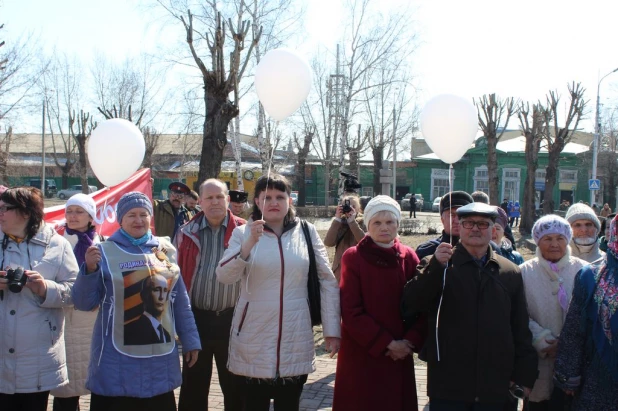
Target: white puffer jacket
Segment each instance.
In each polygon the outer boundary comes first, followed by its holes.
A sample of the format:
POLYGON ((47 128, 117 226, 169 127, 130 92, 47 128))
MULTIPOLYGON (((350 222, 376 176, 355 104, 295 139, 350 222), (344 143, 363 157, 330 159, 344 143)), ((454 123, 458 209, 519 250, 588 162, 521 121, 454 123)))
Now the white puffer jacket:
POLYGON ((39 272, 45 279, 47 290, 45 299, 40 298, 25 287, 17 294, 5 290, 0 301, 0 393, 6 394, 39 392, 54 389, 67 383, 67 373, 65 361, 64 328, 64 317, 62 308, 72 305, 71 290, 79 269, 70 244, 49 226, 43 225, 35 236, 27 242, 16 243, 12 240, 5 240, 5 233, 0 232, 0 243, 7 246, 1 248, 3 267, 20 267, 39 272))
MULTIPOLYGON (((315 370, 313 332, 309 313, 307 285, 309 265, 309 253, 301 225, 298 219, 293 223, 288 224, 280 238, 267 228, 246 261, 240 258, 241 243, 251 234, 245 225, 236 228, 216 272, 220 282, 227 284, 242 280, 241 294, 235 309, 230 338, 228 369, 234 374, 257 378, 291 377, 310 373, 315 370)), ((331 270, 325 248, 314 226, 309 224, 321 289, 321 312, 325 337, 340 337, 340 308, 338 283, 331 270)))
POLYGON ((524 263, 520 267, 523 279, 530 320, 529 325, 533 338, 533 345, 539 354, 538 363, 539 374, 529 398, 533 402, 538 402, 550 399, 553 388, 554 358, 548 358, 541 350, 549 346, 545 340, 558 338, 562 329, 567 312, 563 310, 558 301, 558 290, 561 282, 570 302, 572 295, 575 275, 587 262, 571 255, 569 246, 565 255, 557 264, 559 272, 554 272, 550 267, 549 262, 542 257, 537 247, 537 257, 524 263))
MULTIPOLYGON (((85 384, 88 373, 93 327, 97 317, 97 310, 87 312, 77 310, 73 307, 63 307, 65 319, 65 336, 66 358, 69 383, 51 391, 52 396, 64 398, 86 395, 91 392, 85 388, 85 384)), ((67 234, 65 230, 64 236, 70 243, 73 250, 78 240, 78 236, 67 234)), ((93 243, 96 244, 100 242, 98 234, 94 236, 93 243)))

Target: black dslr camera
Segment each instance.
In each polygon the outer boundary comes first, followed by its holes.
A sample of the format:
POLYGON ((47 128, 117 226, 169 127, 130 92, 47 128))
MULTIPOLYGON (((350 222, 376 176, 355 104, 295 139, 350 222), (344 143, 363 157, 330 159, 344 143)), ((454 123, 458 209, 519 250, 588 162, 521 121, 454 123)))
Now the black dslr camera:
POLYGON ((11 292, 16 293, 20 293, 27 281, 27 276, 24 271, 23 267, 18 267, 14 269, 8 269, 6 272, 6 279, 8 284, 8 288, 11 292))

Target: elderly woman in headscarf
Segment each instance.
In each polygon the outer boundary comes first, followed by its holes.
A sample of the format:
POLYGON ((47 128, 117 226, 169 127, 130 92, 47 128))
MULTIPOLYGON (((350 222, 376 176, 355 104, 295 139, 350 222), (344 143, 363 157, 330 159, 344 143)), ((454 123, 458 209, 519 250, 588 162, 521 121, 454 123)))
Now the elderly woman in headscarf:
POLYGON ((527 410, 552 410, 564 401, 563 391, 554 388, 552 381, 555 357, 559 339, 566 315, 576 273, 587 263, 582 260, 572 256, 568 245, 572 237, 572 231, 568 221, 556 215, 548 215, 539 219, 533 227, 532 234, 537 247, 535 258, 520 265, 522 274, 530 319, 529 326, 533 336, 533 345, 537 351, 539 358, 538 362, 539 374, 528 400, 527 410))
POLYGON ((617 221, 615 217, 611 222, 608 246, 608 251, 602 264, 588 265, 576 275, 572 300, 561 335, 555 365, 555 383, 570 395, 574 395, 573 410, 618 410, 618 315, 616 311, 618 307, 618 240, 617 221))
POLYGON ((500 207, 496 207, 498 214, 492 235, 492 240, 497 246, 501 255, 517 265, 523 264, 524 260, 520 253, 514 250, 513 245, 509 239, 505 235, 505 230, 508 226, 508 217, 505 211, 500 207))
POLYGON ((366 206, 364 217, 369 233, 357 245, 348 249, 342 257, 341 294, 342 332, 341 346, 337 366, 333 410, 372 410, 397 411, 418 409, 412 352, 417 352, 423 346, 427 323, 421 320, 412 326, 405 326, 400 314, 400 303, 404 286, 415 274, 419 260, 414 250, 400 242, 396 236, 401 216, 399 204, 390 197, 381 195, 372 199, 366 206))

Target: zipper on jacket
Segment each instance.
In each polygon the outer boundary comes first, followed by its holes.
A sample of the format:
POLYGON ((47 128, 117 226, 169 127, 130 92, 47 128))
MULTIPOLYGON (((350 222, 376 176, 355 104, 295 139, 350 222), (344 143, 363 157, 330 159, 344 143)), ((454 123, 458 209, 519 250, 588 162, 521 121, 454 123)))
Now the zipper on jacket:
POLYGON ((283 251, 281 241, 281 239, 278 235, 278 243, 280 255, 281 267, 280 295, 280 309, 278 329, 277 352, 276 370, 276 374, 275 378, 279 378, 280 374, 280 357, 282 334, 283 306, 283 301, 284 279, 284 264, 283 251))
POLYGON ((244 308, 239 325, 237 333, 237 335, 238 337, 242 329, 246 316, 248 308, 249 302, 247 302, 244 308))

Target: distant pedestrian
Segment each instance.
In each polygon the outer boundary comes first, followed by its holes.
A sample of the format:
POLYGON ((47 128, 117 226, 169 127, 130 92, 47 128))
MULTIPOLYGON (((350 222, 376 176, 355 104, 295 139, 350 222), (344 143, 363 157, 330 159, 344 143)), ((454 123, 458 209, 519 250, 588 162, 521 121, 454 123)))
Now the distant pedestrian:
POLYGON ((612 213, 612 209, 610 208, 608 203, 605 203, 603 207, 600 212, 600 216, 603 217, 607 217, 612 213))
POLYGON ((505 198, 501 204, 500 206, 507 214, 507 216, 509 211, 508 208, 508 199, 505 198))
POLYGON ((410 213, 409 218, 417 218, 416 215, 416 211, 417 207, 416 202, 416 198, 417 197, 413 196, 410 199, 410 213))
POLYGON ((510 221, 510 227, 514 227, 513 226, 517 227, 519 222, 519 219, 521 215, 520 210, 520 205, 518 201, 516 201, 511 205, 509 213, 510 221))

